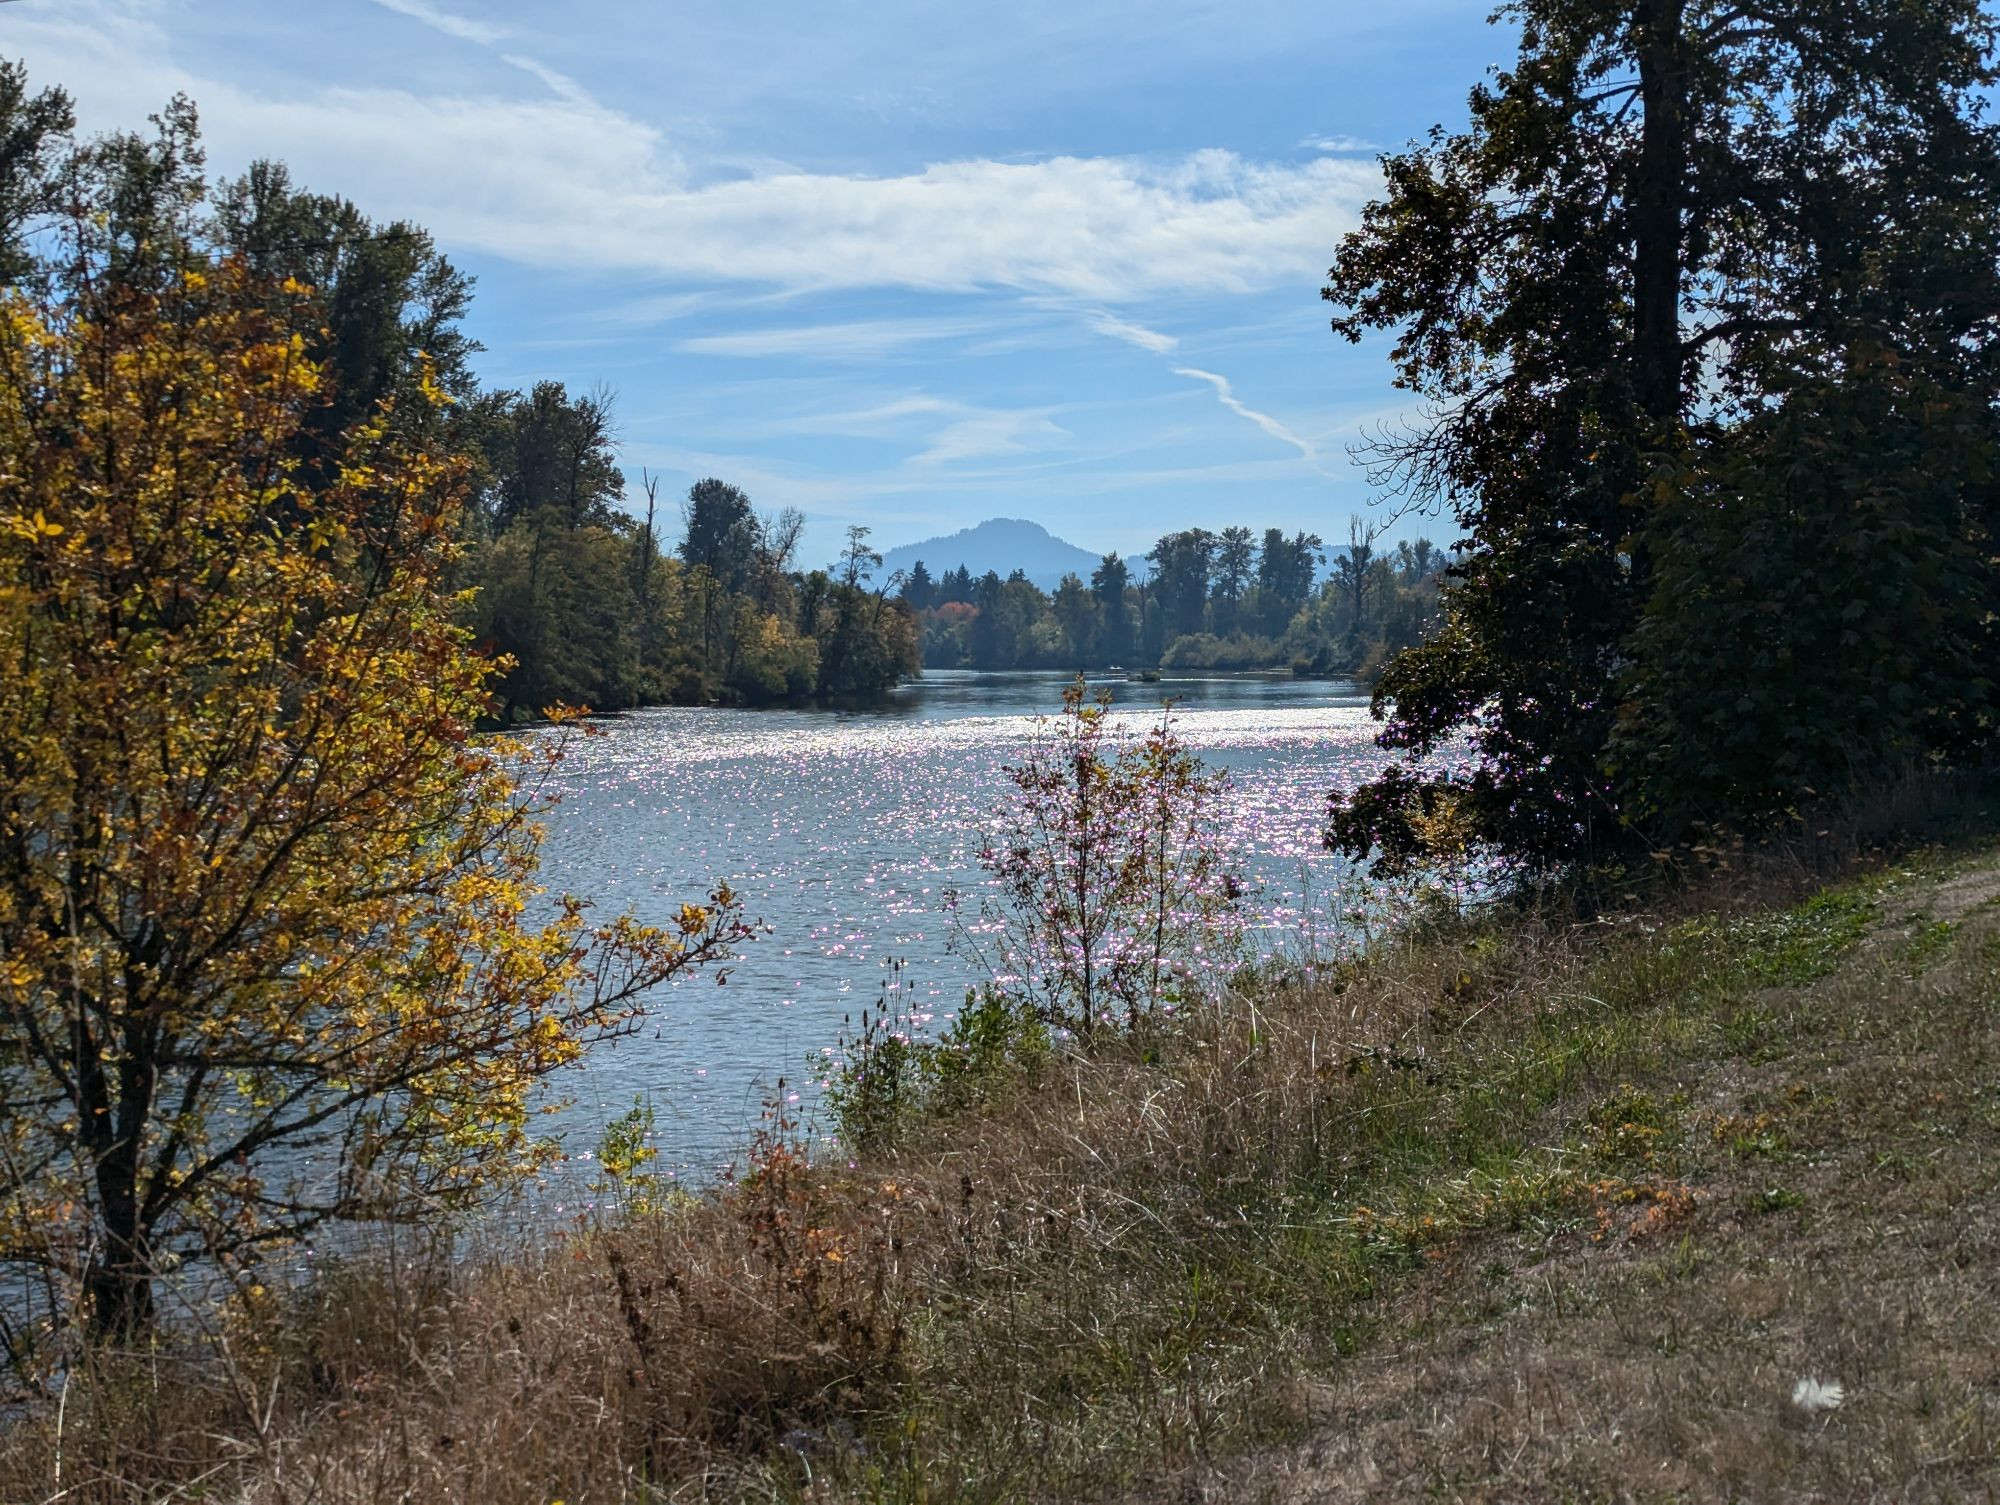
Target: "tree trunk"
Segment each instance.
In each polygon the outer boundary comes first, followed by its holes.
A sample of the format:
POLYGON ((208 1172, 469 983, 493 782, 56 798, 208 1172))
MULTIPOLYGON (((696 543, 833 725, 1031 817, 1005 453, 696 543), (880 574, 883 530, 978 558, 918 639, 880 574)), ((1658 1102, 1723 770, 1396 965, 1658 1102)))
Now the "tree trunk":
MULTIPOLYGON (((1688 171, 1685 108, 1687 81, 1682 0, 1637 0, 1635 17, 1643 115, 1640 157, 1630 199, 1634 250, 1632 381, 1643 432, 1637 436, 1643 449, 1669 444, 1682 416, 1683 349, 1679 320, 1684 258, 1683 215, 1688 171)), ((1636 519, 1631 530, 1629 580, 1636 601, 1649 595, 1652 560, 1645 524, 1636 519)))
POLYGON ((1634 292, 1633 380, 1638 407, 1657 434, 1671 428, 1680 417, 1683 361, 1679 317, 1684 248, 1682 220, 1686 189, 1687 149, 1684 98, 1687 82, 1682 0, 1638 0, 1635 13, 1643 118, 1640 157, 1631 195, 1631 216, 1634 239, 1634 292))
POLYGON ((99 1155, 96 1177, 102 1211, 100 1233, 102 1244, 85 1280, 89 1328, 95 1338, 126 1343, 141 1341, 150 1334, 154 1321, 153 1268, 150 1228, 142 1218, 138 1194, 138 1127, 124 1122, 136 1115, 121 1110, 118 1138, 99 1155))
POLYGON ((151 1335, 156 1317, 151 1262, 140 1240, 110 1248, 92 1265, 85 1280, 89 1330, 96 1340, 131 1345, 141 1344, 151 1335))
POLYGON ((94 1175, 99 1206, 98 1248, 84 1283, 89 1330, 96 1338, 128 1343, 144 1339, 152 1330, 154 1315, 151 1219, 141 1200, 141 1140, 155 1101, 159 1037, 138 1024, 127 1026, 120 1042, 122 1050, 113 1072, 106 1072, 101 1040, 88 1028, 89 1007, 79 995, 74 1025, 79 1114, 85 1125, 82 1138, 95 1162, 94 1175))

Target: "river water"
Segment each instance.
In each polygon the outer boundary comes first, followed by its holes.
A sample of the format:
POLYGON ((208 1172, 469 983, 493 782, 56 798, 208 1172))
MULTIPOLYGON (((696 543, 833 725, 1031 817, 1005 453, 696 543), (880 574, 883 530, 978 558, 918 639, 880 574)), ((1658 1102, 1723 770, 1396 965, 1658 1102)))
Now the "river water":
MULTIPOLYGON (((745 948, 723 987, 700 975, 659 989, 637 1034, 601 1043, 560 1085, 570 1104, 554 1121, 571 1153, 589 1150, 603 1124, 643 1099, 655 1111, 660 1164, 685 1180, 706 1180, 738 1153, 783 1076, 793 1111, 810 1119, 814 1086, 806 1061, 836 1043, 846 1018, 875 1003, 894 963, 902 962, 901 987, 912 1008, 943 1023, 975 977, 970 962, 951 953, 943 896, 955 887, 976 898, 982 835, 1006 794, 1004 766, 1018 758, 1040 715, 1058 709, 1066 675, 932 671, 877 711, 653 709, 614 719, 560 767, 542 874, 547 884, 656 921, 725 878, 771 932, 745 948)), ((1306 934, 1329 934, 1346 870, 1319 846, 1325 798, 1381 765, 1363 692, 1353 684, 1221 676, 1112 684, 1118 718, 1140 731, 1172 695, 1179 734, 1208 764, 1229 770, 1233 857, 1248 881, 1252 944, 1283 951, 1306 934)))

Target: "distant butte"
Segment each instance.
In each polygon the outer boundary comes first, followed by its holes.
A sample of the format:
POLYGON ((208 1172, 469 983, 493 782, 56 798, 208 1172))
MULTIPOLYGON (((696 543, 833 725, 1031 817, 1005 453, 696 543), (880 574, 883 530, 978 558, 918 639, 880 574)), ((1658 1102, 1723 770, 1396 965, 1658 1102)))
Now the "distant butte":
POLYGON ((877 579, 885 579, 897 569, 908 571, 919 559, 934 579, 963 565, 976 577, 993 570, 1004 579, 1017 569, 1044 591, 1053 591, 1064 574, 1073 572, 1086 581, 1103 556, 1056 537, 1040 524, 1024 519, 995 518, 946 536, 939 536, 884 551, 884 564, 877 579))

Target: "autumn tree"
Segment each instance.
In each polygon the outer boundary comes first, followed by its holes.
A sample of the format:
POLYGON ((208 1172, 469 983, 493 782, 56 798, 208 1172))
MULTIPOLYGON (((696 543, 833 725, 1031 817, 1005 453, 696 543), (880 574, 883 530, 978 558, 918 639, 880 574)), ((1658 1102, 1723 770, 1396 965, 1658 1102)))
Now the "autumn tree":
POLYGON ((143 278, 123 279, 96 210, 79 215, 46 268, 45 293, 0 292, 0 1158, 0 1259, 64 1280, 100 1335, 142 1336, 154 1321, 156 1276, 186 1260, 229 1271, 333 1218, 417 1218, 456 1206, 544 1153, 532 1131, 536 1085, 630 1016, 643 989, 721 955, 743 932, 726 888, 651 925, 537 890, 537 773, 562 755, 559 733, 523 743, 474 737, 496 673, 457 625, 451 574, 465 499, 465 465, 435 442, 443 393, 419 380, 408 411, 376 410, 307 481, 300 438, 317 432, 328 370, 310 357, 311 289, 259 282, 238 259, 214 259, 191 237, 143 278))

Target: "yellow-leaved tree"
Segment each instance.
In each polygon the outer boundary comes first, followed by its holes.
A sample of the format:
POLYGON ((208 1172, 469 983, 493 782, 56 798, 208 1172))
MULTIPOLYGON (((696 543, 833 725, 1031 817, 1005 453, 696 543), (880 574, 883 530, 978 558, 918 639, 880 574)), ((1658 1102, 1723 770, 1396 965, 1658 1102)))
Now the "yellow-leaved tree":
POLYGON ((455 1205, 537 1159, 532 1111, 539 1081, 631 1016, 636 994, 687 968, 721 960, 746 931, 727 888, 651 927, 538 889, 537 768, 562 755, 559 734, 519 742, 476 735, 495 671, 453 621, 463 471, 424 412, 377 413, 328 456, 300 439, 324 394, 302 337, 306 289, 261 281, 229 261, 183 253, 128 277, 102 256, 52 271, 38 291, 0 290, 0 1259, 45 1270, 101 1335, 136 1337, 153 1325, 159 1273, 190 1259, 227 1269, 333 1218, 408 1218, 455 1205))

